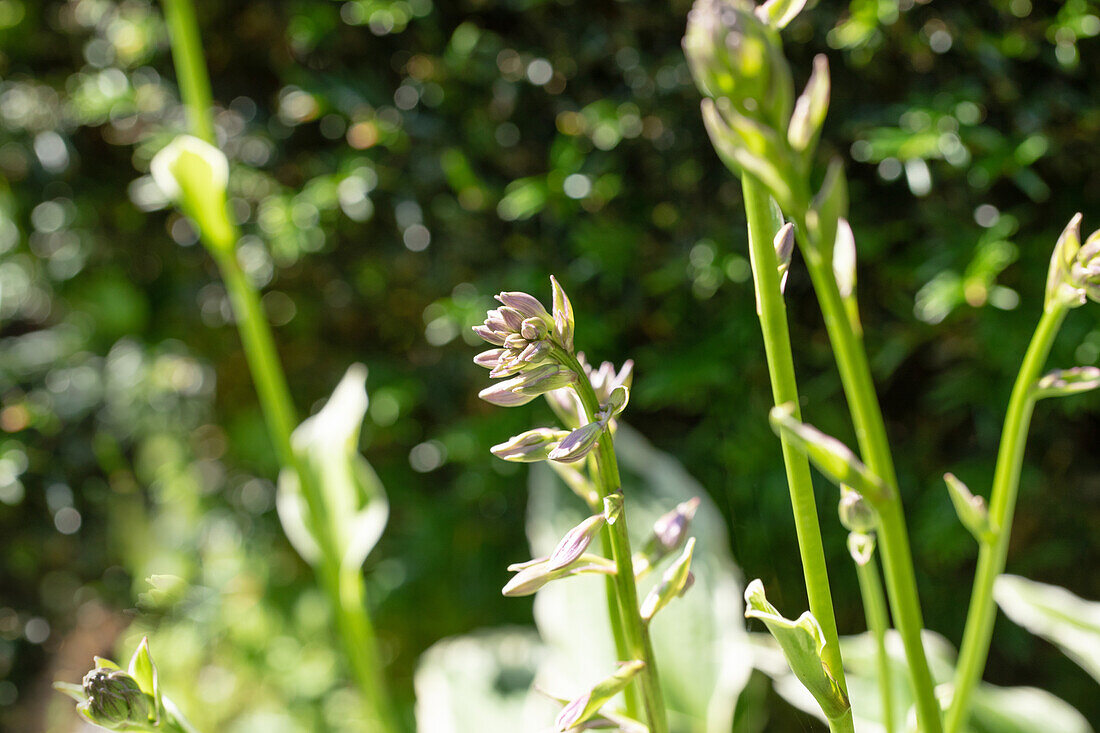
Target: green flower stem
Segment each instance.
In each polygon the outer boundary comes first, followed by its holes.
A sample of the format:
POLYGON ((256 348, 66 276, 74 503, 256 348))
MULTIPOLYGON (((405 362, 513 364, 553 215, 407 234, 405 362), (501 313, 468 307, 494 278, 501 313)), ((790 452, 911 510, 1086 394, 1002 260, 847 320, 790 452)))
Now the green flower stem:
MULTIPOLYGON (((623 626, 622 613, 618 599, 618 594, 615 576, 605 576, 605 588, 609 619, 617 658, 622 661, 628 660, 630 655, 623 626)), ((640 686, 631 684, 624 690, 625 712, 628 717, 638 719, 644 703, 642 699, 640 686)), ((613 543, 610 528, 605 526, 601 533, 601 541, 604 557, 614 557, 613 543)), ((595 511, 603 511, 601 506, 595 511)))
POLYGON ((1036 328, 1014 385, 1008 406, 992 485, 989 514, 995 532, 992 541, 981 541, 977 569, 955 677, 955 691, 946 717, 946 732, 958 733, 964 729, 968 718, 971 695, 981 678, 988 654, 996 613, 992 590, 994 583, 1005 567, 1027 435, 1035 401, 1031 389, 1039 378, 1054 341, 1067 313, 1064 306, 1045 311, 1036 328))
POLYGON ((209 111, 212 106, 211 87, 204 60, 196 18, 191 0, 162 0, 181 97, 187 108, 190 127, 195 136, 213 145, 217 145, 209 111))
POLYGON ((316 569, 320 582, 332 605, 348 663, 365 700, 374 730, 398 731, 381 674, 382 664, 372 623, 366 610, 366 594, 360 568, 342 569, 339 555, 328 529, 327 510, 322 493, 314 481, 312 473, 293 449, 291 439, 297 420, 287 384, 258 294, 239 265, 234 250, 220 255, 212 249, 232 304, 247 359, 267 425, 280 463, 298 476, 307 506, 313 535, 320 548, 321 559, 316 569))
MULTIPOLYGON (((773 241, 776 231, 772 221, 770 198, 765 188, 749 174, 743 174, 741 179, 749 230, 750 253, 760 306, 760 320, 775 405, 793 403, 795 418, 801 419, 799 400, 785 306, 781 290, 773 241)), ((847 690, 826 564, 808 458, 781 435, 781 443, 810 610, 822 628, 826 643, 823 653, 823 661, 846 695, 847 690)), ((829 721, 833 730, 854 730, 850 708, 844 721, 829 721)))
MULTIPOLYGON (((625 661, 630 658, 623 627, 622 616, 617 595, 617 589, 614 577, 608 575, 604 577, 605 585, 605 594, 609 619, 617 660, 625 661)), ((643 705, 640 687, 636 685, 628 685, 624 691, 625 713, 630 718, 639 719, 643 705)), ((595 453, 590 453, 586 461, 590 481, 594 487, 599 484, 599 467, 595 453)), ((600 534, 603 557, 613 557, 613 550, 610 530, 605 526, 600 534)), ((590 511, 594 514, 605 511, 601 499, 589 503, 590 511)), ((581 426, 572 421, 567 421, 567 429, 574 430, 581 426)))
MULTIPOLYGON (((367 610, 365 587, 360 568, 344 569, 327 521, 327 509, 320 487, 315 484, 312 473, 293 449, 291 437, 298 421, 285 376, 278 358, 269 324, 263 312, 259 296, 236 260, 235 242, 230 246, 216 246, 223 243, 206 243, 219 268, 236 317, 243 346, 279 464, 297 474, 308 509, 312 533, 320 549, 321 559, 316 570, 319 580, 331 603, 348 662, 366 703, 369 729, 390 732, 399 730, 381 674, 382 665, 376 638, 367 610)), ((187 105, 192 133, 212 144, 216 144, 210 112, 212 105, 209 78, 201 48, 197 23, 190 0, 163 0, 182 100, 187 105)))
POLYGON ((905 649, 916 707, 918 726, 922 733, 940 733, 942 729, 941 713, 921 638, 923 623, 906 526, 892 457, 888 443, 883 419, 861 338, 854 330, 843 303, 832 269, 832 263, 823 261, 806 239, 805 208, 797 213, 796 228, 834 352, 862 456, 869 467, 882 479, 888 490, 888 497, 874 505, 880 516, 878 532, 888 596, 895 623, 905 649))
MULTIPOLYGON (((640 687, 643 704, 650 733, 668 733, 667 715, 650 637, 641 617, 633 568, 633 556, 628 535, 625 502, 614 524, 605 525, 603 532, 609 539, 612 558, 616 565, 614 580, 617 604, 628 660, 640 660, 646 663, 638 675, 639 684, 632 683, 627 689, 640 687)), ((621 481, 610 426, 600 437, 597 449, 598 476, 597 489, 601 498, 621 490, 621 481)), ((598 399, 579 362, 572 355, 564 355, 565 362, 580 378, 573 386, 590 421, 600 408, 598 399)))
POLYGON ((890 660, 886 648, 885 640, 886 632, 889 627, 889 619, 877 563, 872 552, 865 564, 856 563, 857 576, 860 588, 868 628, 875 640, 878 677, 882 710, 882 719, 885 733, 894 733, 894 710, 890 660))

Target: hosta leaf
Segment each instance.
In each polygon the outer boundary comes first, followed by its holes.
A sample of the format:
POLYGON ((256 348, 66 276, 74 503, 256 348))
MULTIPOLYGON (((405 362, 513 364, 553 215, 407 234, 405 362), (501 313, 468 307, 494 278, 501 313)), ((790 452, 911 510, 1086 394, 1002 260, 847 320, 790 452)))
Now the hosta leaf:
POLYGON ((1050 641, 1098 681, 1100 681, 1100 602, 1085 601, 1062 587, 1037 582, 1013 575, 1003 575, 997 578, 994 588, 994 599, 1009 618, 1032 633, 1050 641))

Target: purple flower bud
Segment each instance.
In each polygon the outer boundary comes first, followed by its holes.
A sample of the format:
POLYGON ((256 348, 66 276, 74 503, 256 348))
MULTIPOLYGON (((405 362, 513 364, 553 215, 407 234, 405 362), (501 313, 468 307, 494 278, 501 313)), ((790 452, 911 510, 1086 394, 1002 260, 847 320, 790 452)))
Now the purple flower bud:
POLYGON ((493 404, 504 407, 520 406, 532 401, 536 395, 526 395, 517 393, 514 390, 522 376, 497 383, 480 391, 478 396, 482 399, 493 404))
POLYGON ((665 571, 659 584, 651 590, 642 603, 639 609, 640 614, 645 621, 649 622, 657 612, 675 598, 681 596, 688 588, 690 569, 695 543, 695 538, 690 538, 685 547, 684 551, 674 564, 665 571))
POLYGON ((508 570, 519 570, 502 590, 502 595, 509 597, 519 597, 533 594, 546 584, 552 581, 581 574, 596 574, 614 575, 616 571, 615 563, 605 558, 583 553, 570 564, 562 568, 552 569, 547 559, 541 559, 510 566, 508 570))
POLYGON ((501 356, 505 354, 506 350, 501 348, 487 350, 480 353, 473 358, 474 363, 485 368, 492 369, 497 367, 501 356))
POLYGON ((506 307, 502 307, 497 310, 507 327, 507 330, 514 332, 519 332, 522 328, 524 321, 524 316, 518 311, 512 308, 506 307))
POLYGON ((522 314, 524 318, 538 318, 543 319, 549 324, 552 320, 550 315, 539 301, 531 295, 521 292, 501 292, 495 297, 502 304, 515 310, 522 314))
POLYGON ((529 344, 519 355, 517 360, 531 364, 539 362, 547 356, 552 348, 548 342, 544 341, 537 341, 529 344))
POLYGON ((592 695, 591 690, 566 704, 557 717, 555 721, 559 731, 567 731, 572 728, 576 727, 589 704, 592 695))
POLYGON ((504 345, 506 348, 522 350, 527 347, 527 341, 520 333, 511 333, 504 338, 504 345))
POLYGON ((488 311, 487 316, 484 322, 485 326, 495 331, 507 334, 514 330, 510 328, 500 309, 488 311))
POLYGON ((656 520, 653 526, 654 536, 660 548, 666 553, 671 553, 678 549, 684 541, 688 527, 699 506, 700 500, 697 496, 682 503, 656 520))
POLYGON ((604 425, 599 422, 594 422, 585 425, 571 432, 549 455, 550 460, 566 463, 576 462, 584 458, 597 443, 604 429, 604 425))
POLYGON ((601 708, 626 687, 637 674, 645 667, 645 663, 639 659, 621 663, 614 674, 593 686, 590 690, 566 704, 555 721, 558 731, 566 731, 577 728, 595 716, 601 708))
POLYGON ((543 339, 548 335, 549 331, 545 322, 540 319, 532 318, 527 318, 522 324, 520 331, 521 335, 526 339, 530 341, 537 341, 543 339))
POLYGON ((496 456, 502 459, 517 462, 535 462, 547 459, 550 451, 567 435, 567 431, 557 430, 546 428, 537 428, 512 437, 506 442, 493 446, 490 450, 496 456))
POLYGON ((491 344, 498 346, 503 346, 505 342, 505 336, 484 325, 479 325, 471 329, 481 338, 491 344))
POLYGON ((552 363, 547 363, 522 372, 516 379, 519 380, 514 388, 516 392, 526 395, 537 396, 553 390, 567 386, 576 380, 576 375, 572 370, 552 363))
POLYGON ((585 552, 592 541, 602 528, 606 521, 604 515, 592 515, 566 533, 549 557, 547 563, 549 570, 557 570, 572 564, 585 552))

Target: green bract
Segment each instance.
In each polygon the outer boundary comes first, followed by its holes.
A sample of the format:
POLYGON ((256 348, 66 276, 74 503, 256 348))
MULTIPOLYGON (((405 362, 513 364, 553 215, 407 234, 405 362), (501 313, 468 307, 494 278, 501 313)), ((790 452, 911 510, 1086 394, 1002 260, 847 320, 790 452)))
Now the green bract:
POLYGON ((388 520, 389 507, 381 482, 358 448, 361 425, 368 406, 366 388, 367 368, 358 364, 350 367, 321 411, 301 424, 293 434, 294 447, 323 497, 327 526, 321 527, 312 515, 296 474, 291 469, 280 473, 277 508, 287 536, 304 560, 315 565, 323 561, 323 541, 331 541, 340 566, 357 572, 380 537, 388 520), (317 537, 323 531, 329 539, 322 541, 317 537))

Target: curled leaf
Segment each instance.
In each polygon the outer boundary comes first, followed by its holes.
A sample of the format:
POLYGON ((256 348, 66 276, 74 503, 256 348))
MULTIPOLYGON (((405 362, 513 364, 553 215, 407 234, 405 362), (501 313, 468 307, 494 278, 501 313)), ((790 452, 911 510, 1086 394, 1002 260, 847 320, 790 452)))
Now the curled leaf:
POLYGON ((826 643, 820 625, 810 612, 805 612, 795 621, 787 620, 767 601, 762 582, 758 579, 752 581, 745 590, 746 617, 761 619, 783 651, 791 670, 817 701, 826 717, 832 720, 843 717, 851 708, 848 699, 824 663, 822 653, 826 643))

